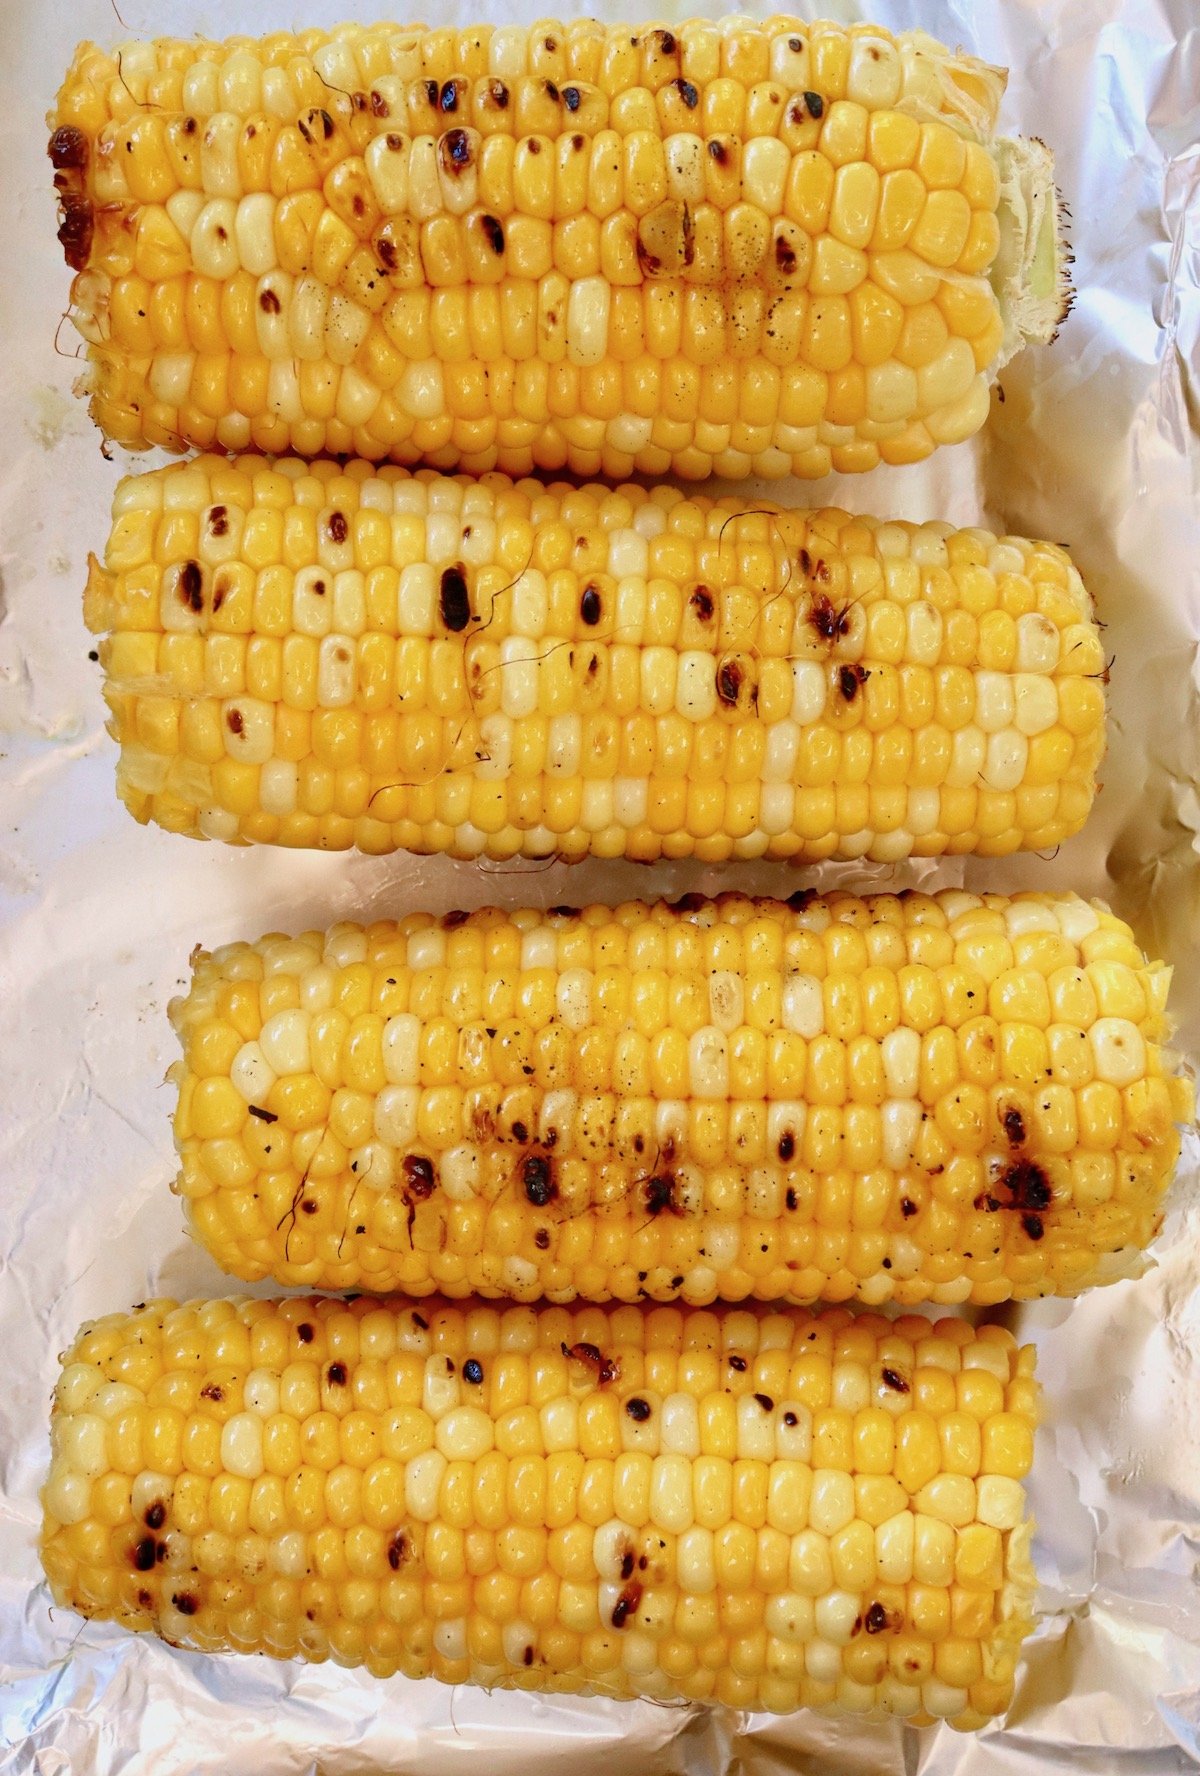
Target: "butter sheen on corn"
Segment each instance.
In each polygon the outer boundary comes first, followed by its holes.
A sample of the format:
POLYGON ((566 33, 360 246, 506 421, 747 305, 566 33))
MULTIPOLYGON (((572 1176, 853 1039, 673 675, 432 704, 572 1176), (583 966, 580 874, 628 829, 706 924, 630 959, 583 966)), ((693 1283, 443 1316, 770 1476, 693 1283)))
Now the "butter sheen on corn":
POLYGON ((548 21, 531 28, 446 30, 350 25, 261 40, 128 42, 114 55, 80 44, 50 122, 75 320, 89 347, 93 415, 122 444, 347 455, 524 473, 817 476, 919 459, 981 426, 997 369, 1028 338, 1049 339, 1062 312, 1052 164, 1044 147, 993 139, 1006 73, 924 36, 772 16, 656 27, 548 21))
POLYGON ((335 849, 445 851, 461 857, 564 856, 900 860, 905 857, 1052 847, 1085 821, 1104 744, 1104 659, 1088 593, 1065 551, 1047 542, 683 495, 676 490, 468 480, 366 465, 206 458, 121 482, 104 565, 93 562, 84 606, 106 670, 121 795, 135 816, 192 836, 335 849))
POLYGON ((426 914, 196 952, 191 992, 170 1007, 184 1055, 173 1067, 180 1191, 194 1232, 226 1272, 296 1286, 562 1300, 762 1300, 985 1304, 1074 1291, 1131 1272, 1157 1229, 1191 1096, 1162 1053, 1169 970, 1144 958, 1127 927, 1101 906, 1070 895, 979 896, 949 889, 937 895, 795 897, 790 904, 735 896, 613 907, 426 914))
POLYGON ((999 1326, 826 1315, 422 1305, 325 1299, 154 1303, 86 1325, 64 1360, 52 1411, 52 1469, 43 1493, 42 1559, 57 1603, 206 1651, 260 1652, 493 1686, 711 1700, 746 1709, 882 1709, 919 1724, 940 1718, 974 1729, 1006 1709, 1034 1589, 1024 1494, 1038 1407, 1032 1355, 999 1326))

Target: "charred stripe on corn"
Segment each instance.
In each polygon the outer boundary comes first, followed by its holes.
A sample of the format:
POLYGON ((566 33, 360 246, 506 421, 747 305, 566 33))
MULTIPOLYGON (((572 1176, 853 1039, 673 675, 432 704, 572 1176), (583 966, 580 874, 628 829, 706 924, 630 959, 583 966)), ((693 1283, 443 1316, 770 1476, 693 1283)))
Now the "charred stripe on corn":
POLYGON ((979 897, 955 891, 936 896, 708 901, 409 918, 198 953, 191 993, 171 1007, 185 1058, 174 1066, 181 1190, 195 1233, 227 1272, 293 1285, 558 1299, 822 1299, 983 1304, 1075 1290, 1129 1270, 1155 1230, 1191 1099, 1160 1051, 1169 970, 1146 962, 1127 928, 1104 909, 1071 896, 979 897))
POLYGON ((121 482, 105 566, 93 565, 85 612, 102 643, 122 797, 136 816, 194 836, 301 846, 543 856, 873 858, 1051 847, 1084 823, 1104 742, 1104 659, 1087 592, 1064 549, 1026 539, 683 496, 670 489, 545 486, 492 475, 477 483, 394 469, 206 458, 121 482))
POLYGON ((1038 1407, 1032 1354, 999 1327, 870 1317, 549 1308, 466 1308, 330 1299, 149 1305, 87 1326, 65 1359, 55 1398, 41 1554, 57 1603, 204 1650, 254 1651, 496 1686, 714 1700, 742 1709, 881 1708, 919 1724, 937 1718, 976 1728, 1008 1706, 1020 1641, 1031 1625, 1032 1573, 1024 1492, 1038 1407))
POLYGON ((416 32, 385 25, 220 42, 127 43, 114 57, 82 44, 58 100, 51 146, 77 323, 91 347, 93 413, 120 442, 342 454, 526 472, 820 475, 918 459, 983 423, 991 379, 1026 338, 1048 339, 1062 308, 1052 164, 1041 146, 992 139, 1006 74, 923 36, 780 19, 687 22, 674 31, 581 21, 519 29, 416 32))

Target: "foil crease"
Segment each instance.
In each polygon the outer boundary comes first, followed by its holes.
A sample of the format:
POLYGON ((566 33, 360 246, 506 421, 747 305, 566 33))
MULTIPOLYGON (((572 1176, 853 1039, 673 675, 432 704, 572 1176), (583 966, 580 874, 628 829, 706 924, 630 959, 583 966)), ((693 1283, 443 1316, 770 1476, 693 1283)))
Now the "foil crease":
MULTIPOLYGON (((477 867, 441 860, 344 858, 227 851, 136 828, 116 802, 100 687, 79 608, 87 549, 102 549, 117 472, 156 461, 106 463, 82 406, 72 399, 74 332, 54 329, 69 286, 57 244, 43 120, 77 37, 261 31, 337 20, 346 0, 310 0, 299 21, 281 0, 121 0, 82 0, 68 8, 11 0, 0 9, 4 336, 0 383, 0 1343, 9 1356, 0 1398, 0 1770, 7 1776, 375 1776, 449 1776, 484 1759, 496 1776, 569 1767, 580 1776, 1024 1776, 1050 1769, 1104 1776, 1164 1776, 1200 1765, 1200 1146, 1189 1132, 1167 1222, 1145 1276, 1081 1298, 1008 1311, 1008 1322, 1037 1345, 1046 1404, 1032 1488, 1043 1622, 1028 1647, 1009 1719, 975 1737, 804 1714, 783 1718, 574 1698, 526 1698, 313 1667, 190 1654, 52 1609, 35 1551, 55 1360, 81 1322, 154 1293, 219 1294, 234 1288, 183 1235, 162 1077, 174 1051, 165 1004, 183 984, 191 945, 410 908, 607 898, 731 885, 769 893, 798 882, 780 865, 477 867)), ((1200 1049, 1200 168, 1200 13, 1191 0, 869 0, 868 15, 893 29, 919 28, 1012 70, 1000 127, 1046 138, 1074 216, 1076 308, 1054 347, 1024 352, 1005 369, 985 434, 920 466, 811 485, 773 483, 771 498, 993 527, 1066 541, 1098 601, 1113 662, 1104 786, 1088 828, 1053 856, 869 871, 830 867, 801 878, 816 883, 1061 887, 1104 896, 1176 970, 1171 1004, 1184 1057, 1200 1049)), ((534 21, 531 0, 446 0, 437 22, 534 21)), ((845 0, 797 3, 802 16, 855 17, 845 0)))

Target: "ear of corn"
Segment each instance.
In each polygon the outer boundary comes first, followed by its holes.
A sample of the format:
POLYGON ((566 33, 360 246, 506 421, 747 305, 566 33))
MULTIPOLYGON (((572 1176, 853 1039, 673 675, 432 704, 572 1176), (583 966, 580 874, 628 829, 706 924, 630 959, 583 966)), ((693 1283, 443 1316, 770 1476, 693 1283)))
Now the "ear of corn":
POLYGON ((953 890, 937 895, 721 900, 409 918, 197 953, 192 992, 171 1007, 185 1059, 174 1067, 179 1183, 195 1233, 227 1272, 292 1285, 553 1299, 846 1300, 985 1304, 1073 1291, 1127 1272, 1156 1229, 1190 1095, 1165 1069, 1161 1047, 1169 970, 1146 961, 1121 921, 1074 896, 979 897, 953 890))
POLYGON ((814 476, 918 459, 975 431, 987 414, 989 380, 1024 337, 1050 338, 1061 311, 1052 167, 1041 150, 992 140, 1005 73, 913 33, 745 17, 668 28, 550 22, 528 29, 401 30, 387 24, 253 40, 130 42, 112 56, 83 43, 58 98, 51 145, 78 326, 91 347, 93 415, 122 444, 350 455, 484 470, 814 476))
POLYGON ((1000 1327, 873 1317, 776 1315, 425 1306, 328 1300, 157 1303, 86 1326, 65 1359, 55 1401, 41 1553, 57 1603, 204 1650, 258 1651, 494 1686, 717 1700, 742 1709, 881 1708, 920 1724, 939 1717, 971 1729, 1006 1708, 1033 1595, 1023 1491, 1038 1408, 1032 1354, 1000 1327))
POLYGON ((1050 847, 1080 827, 1090 806, 1104 736, 1104 660, 1086 589, 1062 548, 1018 538, 683 496, 674 490, 458 480, 365 465, 206 458, 122 482, 104 569, 94 563, 85 611, 102 644, 122 795, 135 816, 190 835, 336 849, 447 851, 459 856, 755 857, 875 859, 1050 847))

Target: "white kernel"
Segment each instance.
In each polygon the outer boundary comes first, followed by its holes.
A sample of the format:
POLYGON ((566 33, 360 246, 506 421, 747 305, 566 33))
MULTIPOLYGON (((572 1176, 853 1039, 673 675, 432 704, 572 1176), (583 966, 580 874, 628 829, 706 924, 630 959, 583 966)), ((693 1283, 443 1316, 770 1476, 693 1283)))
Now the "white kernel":
POLYGON ((66 1366, 60 1375, 54 1391, 55 1403, 62 1414, 82 1413, 103 1384, 103 1377, 92 1363, 76 1362, 66 1366))
POLYGON ((815 660, 802 659, 792 662, 793 690, 791 721, 801 727, 816 723, 824 714, 827 701, 827 680, 822 668, 815 660))
POLYGON ((977 1484, 977 1508, 979 1521, 985 1525, 1002 1530, 1016 1529, 1024 1519, 1025 1493, 1021 1484, 1013 1478, 996 1475, 981 1475, 977 1484))
POLYGON ((367 174, 376 200, 382 212, 389 216, 401 215, 407 210, 409 187, 409 159, 411 152, 411 140, 404 132, 390 131, 373 138, 364 155, 367 174))
POLYGON ((1132 1021, 1118 1017, 1101 1017, 1093 1024, 1089 1033, 1098 1079, 1117 1087, 1125 1087, 1144 1077, 1146 1070, 1146 1046, 1140 1031, 1132 1021))
POLYGON ((501 703, 504 714, 511 719, 518 719, 536 714, 538 706, 538 694, 540 655, 537 646, 528 636, 511 635, 500 644, 500 681, 501 703))
POLYGON ((284 1578, 304 1578, 308 1571, 307 1541, 302 1531, 289 1531, 273 1539, 269 1559, 270 1568, 284 1578))
POLYGON ((350 1169, 357 1181, 376 1191, 388 1190, 395 1181, 395 1168, 392 1150, 381 1142, 370 1142, 349 1151, 350 1169))
POLYGON ((349 706, 354 700, 356 684, 356 649, 352 638, 339 634, 330 634, 322 639, 318 657, 317 702, 320 708, 340 708, 349 706))
POLYGON ((259 1043, 252 1041, 243 1044, 235 1056, 230 1069, 231 1082, 242 1098, 249 1104, 263 1105, 277 1076, 266 1061, 259 1043))
POLYGON ((866 408, 869 419, 882 423, 909 419, 916 410, 918 398, 917 376, 914 370, 895 359, 868 368, 866 372, 866 408))
POLYGON ((427 1357, 424 1369, 422 1407, 436 1423, 440 1418, 458 1408, 461 1402, 461 1386, 456 1366, 448 1366, 450 1361, 443 1353, 434 1353, 427 1357))
POLYGON ((1056 908, 1059 926, 1063 936, 1072 943, 1079 944, 1099 927, 1099 916, 1095 907, 1075 894, 1058 901, 1056 908))
POLYGON ((458 1406, 441 1417, 436 1426, 436 1447, 451 1461, 476 1461, 494 1447, 495 1438, 493 1420, 486 1412, 476 1406, 458 1406))
POLYGON ((887 1519, 875 1528, 876 1559, 880 1580, 887 1584, 907 1584, 912 1581, 915 1538, 915 1522, 912 1512, 904 1510, 887 1519))
POLYGON ((825 1026, 825 1009, 821 983, 815 976, 804 974, 791 974, 786 977, 783 992, 782 1012, 784 1028, 810 1040, 822 1033, 825 1026))
POLYGON ((235 236, 237 255, 243 268, 257 278, 274 271, 278 263, 274 233, 275 199, 269 192, 259 192, 242 197, 237 207, 235 223, 235 236))
POLYGON ((619 1518, 613 1518, 598 1527, 593 1535, 592 1560, 599 1578, 614 1582, 622 1578, 622 1565, 633 1541, 633 1532, 628 1524, 619 1518))
POLYGON ((556 986, 556 1013, 559 1020, 575 1033, 586 1029, 592 1021, 592 987, 593 977, 590 971, 582 968, 566 969, 559 975, 556 986))
POLYGON ((440 1184, 446 1196, 455 1201, 469 1201, 477 1194, 479 1182, 480 1158, 478 1149, 465 1143, 448 1150, 442 1157, 439 1166, 440 1184))
POLYGON ((705 187, 704 141, 698 134, 677 131, 665 139, 664 147, 668 196, 686 204, 697 205, 705 200, 705 187))
POLYGON ((784 720, 773 724, 767 730, 762 775, 765 783, 791 785, 794 780, 800 735, 799 727, 794 720, 784 720))
POLYGON ((579 714, 561 714, 551 717, 548 723, 545 768, 547 775, 573 778, 579 776, 582 754, 583 722, 579 714))
POLYGON ((862 1364, 852 1361, 840 1360, 833 1363, 831 1373, 831 1403, 834 1407, 851 1412, 855 1412, 866 1409, 871 1403, 871 1386, 868 1372, 862 1364))
POLYGON ((870 111, 888 108, 894 105, 901 91, 901 64, 895 43, 883 34, 857 33, 852 36, 850 59, 846 82, 846 97, 870 111))
MULTIPOLYGON (((805 1646, 805 1668, 809 1677, 820 1683, 837 1683, 841 1678, 841 1658, 838 1646, 816 1637, 805 1646)), ((814 1632, 815 1628, 815 1609, 814 1605, 814 1632)))
POLYGON ((1060 629, 1041 612, 1026 612, 1016 620, 1017 642, 1014 664, 1018 672, 1051 673, 1058 667, 1061 648, 1060 629))
POLYGON ((254 1480, 264 1472, 263 1424, 254 1412, 244 1411, 231 1416, 222 1427, 221 1442, 221 1466, 232 1475, 254 1480))
POLYGON ((806 90, 810 83, 810 68, 808 44, 806 35, 790 30, 772 37, 770 55, 770 72, 772 80, 790 90, 806 90))
POLYGON ((408 1149, 416 1140, 419 1090, 416 1086, 389 1085, 380 1092, 375 1101, 373 1130, 377 1137, 394 1149, 402 1151, 408 1149))
POLYGON ((293 761, 273 758, 264 761, 261 768, 259 783, 259 798, 263 813, 279 817, 289 815, 295 811, 298 795, 298 765, 293 761))
POLYGON ((986 788, 994 791, 1009 792, 1019 788, 1025 778, 1028 762, 1028 740, 1017 729, 1009 727, 991 735, 988 740, 983 776, 986 788))
POLYGON ((612 449, 633 457, 650 443, 654 421, 650 418, 624 413, 616 416, 608 421, 605 430, 605 439, 612 449))
POLYGON ((275 1074, 282 1076, 305 1074, 312 1070, 309 1041, 310 1020, 301 1010, 286 1010, 271 1015, 263 1024, 259 1039, 260 1050, 265 1061, 275 1074))
POLYGON ((566 327, 568 360, 574 365, 584 367, 598 364, 604 360, 608 347, 611 290, 607 279, 599 276, 589 276, 572 281, 568 300, 566 327))
POLYGON ((809 1522, 813 1531, 824 1537, 833 1536, 854 1520, 856 1507, 854 1480, 850 1474, 840 1470, 818 1468, 813 1472, 809 1506, 809 1522))
POLYGON ((280 1386, 278 1376, 265 1369, 253 1369, 247 1374, 244 1386, 244 1399, 247 1410, 255 1413, 264 1421, 280 1411, 280 1386))
POLYGON ((847 1645, 861 1616, 861 1604, 858 1594, 836 1589, 815 1600, 814 1611, 815 1630, 821 1641, 833 1646, 847 1645))
POLYGON ((773 1411, 764 1407, 754 1395, 742 1395, 737 1400, 737 1455, 739 1459, 753 1459, 770 1462, 775 1458, 775 1425, 773 1411))
POLYGON ((743 145, 741 167, 743 196, 746 202, 754 204, 768 216, 778 215, 783 209, 784 193, 791 164, 792 156, 785 143, 775 136, 751 136, 743 145))
POLYGON ((91 1484, 85 1475, 70 1467, 60 1466, 56 1463, 43 1492, 43 1503, 47 1514, 68 1525, 84 1521, 88 1517, 90 1510, 91 1484))
POLYGON ((969 1694, 968 1689, 948 1685, 933 1676, 920 1685, 921 1700, 927 1712, 937 1718, 951 1719, 963 1713, 968 1708, 969 1694))
POLYGON ((405 1503, 408 1513, 419 1522, 432 1523, 438 1515, 441 1484, 448 1460, 437 1448, 421 1453, 408 1461, 405 1467, 405 1503))
POLYGON ((434 924, 412 932, 408 938, 407 961, 409 969, 414 971, 439 968, 446 964, 446 940, 444 930, 434 924))
POLYGON ((681 1535, 676 1545, 676 1572, 677 1582, 682 1590, 693 1595, 702 1595, 716 1591, 717 1585, 713 1531, 700 1526, 693 1526, 681 1535))
POLYGON ((686 719, 697 722, 709 720, 716 712, 716 678, 713 655, 704 650, 686 650, 679 655, 675 694, 675 709, 686 719))
POLYGON ((992 734, 1012 724, 1015 711, 1015 704, 1012 678, 1005 673, 980 670, 975 676, 976 706, 975 722, 985 733, 992 734))
POLYGON ((744 1022, 744 982, 740 974, 730 970, 716 970, 709 976, 708 991, 711 1022, 719 1029, 728 1034, 736 1030, 744 1022))
POLYGON ((663 1450, 698 1459, 701 1452, 699 1420, 696 1396, 689 1393, 677 1392, 666 1396, 662 1403, 660 1423, 661 1446, 663 1450))
POLYGON ((944 622, 940 611, 931 602, 920 600, 908 606, 906 617, 907 636, 905 657, 908 664, 931 666, 938 664, 944 640, 944 622))
POLYGON ((434 419, 445 412, 445 399, 442 367, 435 359, 412 362, 403 373, 395 391, 395 397, 402 409, 414 419, 434 419))
POLYGON ((240 696, 222 703, 222 729, 226 752, 238 762, 253 765, 264 765, 274 754, 276 709, 275 704, 244 696, 240 696))
POLYGON ((764 1616, 765 1626, 770 1634, 781 1640, 794 1643, 806 1643, 812 1639, 815 1629, 815 1611, 812 1599, 797 1592, 782 1592, 770 1597, 766 1605, 764 1616))
POLYGON ((612 530, 608 539, 608 573, 617 579, 632 578, 644 579, 648 571, 649 559, 647 540, 632 528, 612 530))
POLYGON ((239 824, 237 815, 225 809, 213 806, 205 806, 198 810, 197 823, 201 833, 206 838, 223 843, 231 843, 237 841, 239 824))
POLYGON ((1034 736, 1052 727, 1058 719, 1059 704, 1057 688, 1053 680, 1041 675, 1019 674, 1014 677, 1015 725, 1025 736, 1034 736))
POLYGON ((650 1519, 657 1528, 676 1535, 681 1534, 692 1526, 694 1519, 691 1463, 684 1456, 673 1454, 659 1454, 653 1458, 650 1491, 650 1519))
POLYGON ((884 1165, 894 1171, 903 1171, 912 1163, 921 1125, 921 1108, 915 1097, 902 1100, 895 1099, 885 1102, 881 1111, 882 1156, 884 1165))
POLYGON ((945 780, 949 787, 976 787, 984 772, 987 760, 987 738, 978 726, 971 724, 957 730, 953 735, 950 766, 945 780))
POLYGON ((511 594, 511 631, 535 639, 540 639, 546 635, 549 609, 549 594, 545 575, 534 569, 528 569, 519 579, 511 594))
POLYGON ((520 959, 520 967, 523 973, 541 969, 554 969, 557 965, 558 938, 555 931, 549 925, 539 924, 522 933, 520 959))

